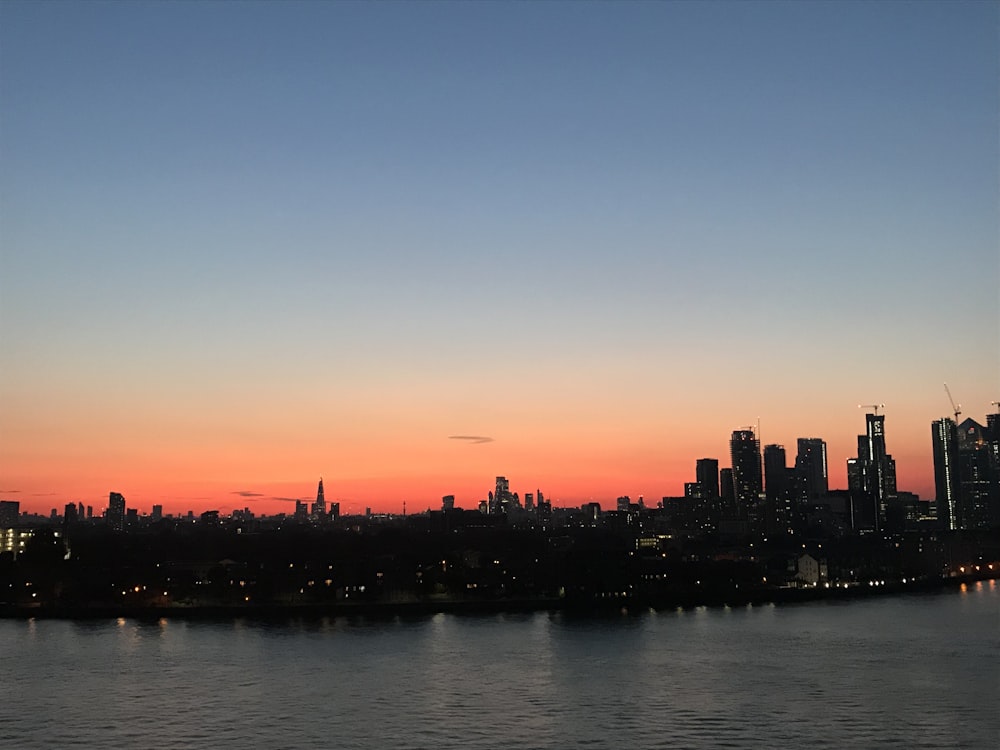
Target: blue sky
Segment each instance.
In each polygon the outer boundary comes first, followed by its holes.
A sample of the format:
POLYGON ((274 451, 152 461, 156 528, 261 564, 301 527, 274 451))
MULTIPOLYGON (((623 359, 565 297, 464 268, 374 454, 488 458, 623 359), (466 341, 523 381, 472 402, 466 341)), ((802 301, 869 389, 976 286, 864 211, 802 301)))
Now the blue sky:
MULTIPOLYGON (((251 403, 286 393, 362 423, 390 403, 440 400, 461 433, 507 429, 492 405, 499 401, 530 423, 522 398, 566 398, 565 412, 631 410, 649 420, 701 415, 720 436, 759 414, 790 431, 773 438, 793 444, 796 433, 843 432, 858 400, 896 403, 916 461, 929 457, 928 419, 947 413, 942 380, 980 417, 1000 394, 1000 262, 998 258, 998 4, 987 3, 3 3, 0 12, 0 329, 6 361, 0 406, 16 424, 38 418, 24 402, 135 410, 155 396, 182 413, 233 387, 245 387, 251 403), (827 429, 822 414, 847 415, 827 429)), ((1 469, 25 456, 11 448, 0 454, 1 469)), ((31 433, 42 455, 47 436, 31 433)))

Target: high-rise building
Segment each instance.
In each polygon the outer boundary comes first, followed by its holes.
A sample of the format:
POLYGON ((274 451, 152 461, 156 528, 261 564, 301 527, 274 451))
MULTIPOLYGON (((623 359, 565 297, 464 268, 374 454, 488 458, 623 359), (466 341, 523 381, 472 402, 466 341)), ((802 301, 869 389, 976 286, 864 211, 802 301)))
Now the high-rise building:
MULTIPOLYGON (((958 488, 956 504, 956 528, 969 529, 985 529, 1000 525, 1000 463, 997 459, 996 439, 991 430, 972 419, 966 419, 956 427, 957 441, 957 474, 958 488)), ((995 416, 993 422, 997 423, 995 416)))
POLYGON ((719 464, 718 459, 710 458, 703 458, 696 461, 696 481, 701 485, 703 496, 708 499, 720 498, 719 477, 719 464))
POLYGON ((719 473, 720 479, 720 498, 724 503, 734 500, 734 489, 733 470, 730 468, 722 468, 719 473))
POLYGON ((125 498, 122 494, 115 492, 111 492, 109 496, 109 504, 106 515, 106 520, 109 526, 118 531, 123 530, 125 522, 126 510, 125 498))
POLYGON ((509 488, 509 482, 507 478, 503 476, 496 476, 495 492, 491 494, 491 499, 489 505, 489 511, 493 514, 507 513, 509 507, 513 502, 513 497, 509 488))
POLYGON ((323 482, 322 477, 319 480, 316 498, 311 510, 311 515, 314 520, 321 520, 325 519, 327 512, 323 482))
POLYGON ((764 477, 764 488, 767 499, 772 500, 784 499, 787 495, 788 491, 787 461, 784 446, 775 444, 765 445, 763 453, 764 477))
POLYGON ((791 516, 791 501, 793 472, 788 468, 785 447, 777 444, 771 444, 764 447, 763 457, 765 502, 758 527, 770 535, 788 529, 791 516))
POLYGON ((760 447, 759 441, 752 430, 737 430, 732 432, 730 444, 732 465, 732 470, 735 500, 742 505, 751 505, 757 502, 763 488, 760 447))
POLYGON ((163 508, 162 504, 155 504, 152 506, 151 521, 155 523, 162 520, 163 516, 163 508))
POLYGON ((795 465, 796 485, 802 497, 811 499, 825 496, 829 492, 827 446, 825 441, 819 438, 798 438, 795 465))
POLYGON ((848 460, 848 479, 851 492, 856 528, 863 530, 881 530, 885 529, 886 512, 889 502, 896 494, 896 471, 894 459, 887 451, 884 431, 885 415, 866 413, 866 434, 858 436, 858 457, 848 460))
POLYGON ((455 506, 455 495, 446 495, 442 497, 442 510, 447 511, 453 510, 455 506))
POLYGON ((957 427, 954 421, 949 418, 933 421, 931 427, 935 482, 935 492, 938 520, 942 527, 949 530, 958 528, 957 504, 959 492, 958 469, 958 446, 957 427))

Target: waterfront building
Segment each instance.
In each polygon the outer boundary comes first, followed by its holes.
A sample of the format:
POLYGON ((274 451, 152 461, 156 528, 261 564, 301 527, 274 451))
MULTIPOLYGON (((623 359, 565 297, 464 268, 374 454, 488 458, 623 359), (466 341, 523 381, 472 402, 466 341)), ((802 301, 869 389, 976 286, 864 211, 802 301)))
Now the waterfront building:
POLYGON ((937 506, 938 521, 944 529, 952 530, 959 528, 958 511, 957 505, 959 493, 958 468, 958 440, 956 423, 951 418, 944 418, 932 422, 931 427, 935 482, 935 499, 937 506))
POLYGON ((848 482, 852 497, 853 515, 855 529, 865 531, 884 531, 888 503, 896 494, 896 469, 894 459, 886 450, 885 429, 885 416, 866 412, 866 433, 858 436, 858 456, 847 461, 848 482))

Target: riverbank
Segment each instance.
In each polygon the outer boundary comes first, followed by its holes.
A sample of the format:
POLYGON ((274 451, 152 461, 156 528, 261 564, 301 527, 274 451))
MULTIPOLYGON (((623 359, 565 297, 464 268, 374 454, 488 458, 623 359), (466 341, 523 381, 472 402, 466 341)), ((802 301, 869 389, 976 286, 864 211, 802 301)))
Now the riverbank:
POLYGON ((855 599, 935 592, 998 579, 993 572, 934 579, 859 583, 846 586, 795 588, 777 587, 748 591, 741 595, 711 596, 697 590, 678 592, 666 597, 636 597, 596 601, 574 600, 563 597, 543 597, 508 599, 434 599, 407 601, 305 604, 258 604, 176 605, 172 606, 0 604, 0 619, 24 619, 33 618, 87 620, 123 618, 146 620, 169 618, 193 620, 222 620, 236 618, 275 619, 364 616, 373 618, 430 616, 438 613, 475 615, 543 611, 563 611, 578 615, 598 614, 613 611, 639 612, 682 608, 736 606, 772 604, 784 605, 823 601, 847 601, 855 599))

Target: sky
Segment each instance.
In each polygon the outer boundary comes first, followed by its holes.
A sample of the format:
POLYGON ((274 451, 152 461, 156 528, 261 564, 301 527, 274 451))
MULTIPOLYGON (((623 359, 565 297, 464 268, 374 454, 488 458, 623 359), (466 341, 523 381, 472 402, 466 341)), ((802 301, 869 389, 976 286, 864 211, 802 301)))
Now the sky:
POLYGON ((112 490, 143 512, 243 508, 273 514, 314 495, 319 477, 344 512, 438 509, 443 494, 472 509, 502 474, 521 495, 538 489, 559 505, 681 495, 701 456, 727 464, 730 432, 759 422, 761 443, 783 443, 792 462, 798 436, 827 440, 832 488, 843 488, 867 404, 881 404, 900 489, 933 498, 930 422, 953 412, 942 383, 947 382, 964 415, 982 421, 1000 395, 1000 7, 997 3, 349 2, 6 2, 0 3, 0 497, 43 514, 72 500, 103 509, 112 490))

